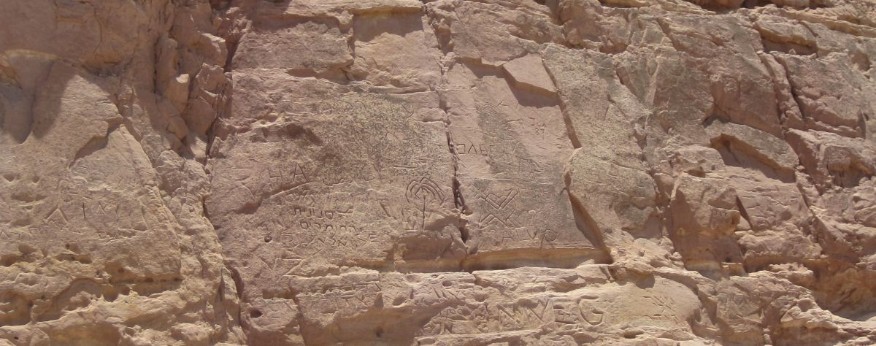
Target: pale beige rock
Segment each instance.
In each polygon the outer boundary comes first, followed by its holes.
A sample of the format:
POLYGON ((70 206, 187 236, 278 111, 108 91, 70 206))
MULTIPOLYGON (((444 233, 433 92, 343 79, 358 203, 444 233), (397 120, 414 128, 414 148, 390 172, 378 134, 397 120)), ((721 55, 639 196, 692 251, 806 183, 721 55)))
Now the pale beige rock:
POLYGON ((777 60, 785 66, 793 94, 799 105, 803 117, 802 121, 807 128, 837 133, 852 137, 866 137, 864 124, 865 120, 874 117, 876 110, 873 99, 865 96, 875 93, 873 83, 857 69, 847 62, 842 55, 832 55, 819 59, 804 59, 788 55, 777 55, 777 60))
POLYGON ((816 38, 812 31, 802 24, 788 21, 781 17, 777 16, 760 16, 754 23, 754 27, 760 34, 763 40, 765 50, 772 51, 790 52, 807 55, 815 52, 817 46, 816 42, 816 38))
POLYGON ((260 23, 256 22, 253 30, 245 34, 241 39, 234 57, 233 65, 234 69, 259 68, 268 68, 285 69, 292 73, 301 73, 308 70, 314 73, 323 73, 352 64, 353 58, 345 36, 336 25, 315 21, 306 21, 299 23, 292 21, 288 27, 275 28, 264 24, 265 28, 261 27, 260 23))
MULTIPOLYGON (((183 159, 184 151, 174 134, 164 131, 177 120, 191 89, 175 67, 180 58, 172 51, 190 49, 170 39, 153 49, 160 36, 167 35, 174 13, 185 9, 162 1, 150 3, 101 2, 97 3, 3 2, 4 29, 0 47, 5 76, 2 83, 0 152, 3 211, 0 223, 2 269, 0 335, 14 344, 70 344, 167 343, 208 344, 211 340, 244 341, 235 313, 236 299, 219 291, 234 292, 226 286, 231 280, 222 265, 215 234, 198 201, 206 196, 207 177, 202 165, 183 159), (191 314, 189 303, 203 307, 202 314, 191 314), (155 65, 158 58, 171 67, 155 65)), ((222 50, 225 44, 215 35, 213 41, 222 50)), ((173 129, 186 130, 185 123, 173 129)))
POLYGON ((527 87, 536 89, 550 93, 555 93, 556 89, 549 75, 543 68, 539 68, 542 63, 541 58, 536 55, 528 55, 503 64, 502 66, 505 72, 518 84, 523 87, 527 87))
POLYGON ((741 263, 742 251, 732 235, 739 228, 747 228, 742 219, 737 203, 736 191, 732 187, 719 183, 713 178, 702 178, 685 174, 675 180, 668 210, 672 220, 670 235, 684 259, 686 268, 705 271, 722 271, 722 264, 741 263))
POLYGON ((800 161, 789 144, 783 140, 768 133, 746 126, 730 123, 714 122, 705 128, 710 137, 710 141, 722 154, 731 156, 736 165, 754 166, 774 178, 789 180, 800 161))
POLYGON ((366 80, 377 86, 395 87, 407 91, 423 91, 437 88, 441 74, 439 62, 441 53, 438 48, 438 43, 425 17, 416 11, 408 14, 391 14, 379 13, 356 16, 353 22, 355 61, 350 68, 353 79, 366 80))
POLYGON ((373 0, 9 1, 0 4, 0 345, 330 345, 334 344, 445 345, 867 345, 876 343, 876 68, 876 7, 868 0, 551 0, 373 0))

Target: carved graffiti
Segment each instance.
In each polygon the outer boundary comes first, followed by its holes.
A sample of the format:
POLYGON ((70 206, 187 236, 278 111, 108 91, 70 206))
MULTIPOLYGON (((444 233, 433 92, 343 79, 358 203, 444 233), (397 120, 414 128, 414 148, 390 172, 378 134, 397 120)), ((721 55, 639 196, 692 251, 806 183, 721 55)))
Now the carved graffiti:
POLYGON ((504 153, 501 146, 498 146, 490 144, 459 143, 458 143, 454 145, 455 152, 460 155, 476 155, 491 156, 504 153))
POLYGON ((345 287, 325 287, 318 293, 312 292, 299 295, 302 307, 306 313, 331 314, 354 315, 375 305, 382 297, 381 293, 382 289, 378 283, 374 282, 364 282, 345 287))
POLYGON ((508 207, 517 195, 519 190, 511 189, 504 193, 498 194, 494 194, 480 191, 474 198, 480 202, 484 209, 479 220, 481 225, 487 226, 491 225, 503 228, 510 228, 519 227, 515 220, 517 213, 508 207))
POLYGON ((422 216, 421 229, 425 229, 426 209, 427 202, 439 206, 444 202, 445 198, 440 186, 432 180, 426 177, 412 180, 407 186, 405 197, 409 203, 421 204, 421 210, 422 216))
POLYGON ((310 180, 303 167, 298 162, 281 162, 279 164, 268 166, 267 171, 269 177, 269 181, 274 190, 285 189, 289 189, 310 182, 310 180))
POLYGON ((388 205, 381 200, 379 204, 384 217, 385 216, 401 222, 403 228, 408 229, 413 229, 421 226, 423 213, 420 206, 409 206, 393 204, 388 205))
POLYGON ((489 243, 497 246, 520 242, 527 242, 526 246, 550 247, 561 236, 557 228, 562 226, 545 217, 553 214, 542 215, 546 212, 554 213, 551 205, 532 210, 521 210, 522 203, 518 200, 521 191, 515 188, 500 190, 475 184, 473 199, 474 214, 476 218, 473 227, 483 231, 481 237, 489 243))
POLYGON ((327 115, 338 114, 342 115, 349 114, 360 114, 366 116, 400 115, 404 117, 411 117, 417 109, 413 106, 400 102, 394 102, 384 99, 370 99, 362 98, 360 99, 353 99, 326 101, 305 104, 305 112, 314 114, 327 115))
POLYGON ((99 199, 85 199, 81 206, 83 218, 93 229, 97 230, 99 234, 105 233, 109 234, 117 230, 129 230, 144 231, 148 227, 146 207, 141 203, 137 201, 128 201, 128 203, 112 203, 99 199))
POLYGON ((426 201, 433 202, 440 204, 444 202, 444 196, 439 185, 430 179, 425 177, 413 180, 408 184, 405 197, 410 202, 419 203, 421 199, 425 203, 426 201))
MULTIPOLYGON (((425 330, 432 335, 454 333, 478 333, 529 329, 536 328, 553 323, 576 324, 585 322, 591 325, 597 325, 602 323, 603 312, 595 308, 586 300, 576 301, 563 298, 542 296, 523 299, 513 303, 504 303, 496 304, 489 302, 451 306, 443 310, 438 314, 425 326, 425 330)), ((447 301, 432 302, 446 304, 447 301)))
POLYGON ((324 206, 314 205, 316 201, 310 196, 300 196, 288 195, 284 201, 292 205, 283 206, 284 212, 278 213, 276 217, 265 220, 260 220, 256 227, 264 236, 265 243, 276 241, 296 256, 311 256, 343 249, 365 243, 380 241, 380 233, 373 230, 363 229, 359 221, 347 219, 352 211, 349 206, 345 207, 324 206))
POLYGON ((274 258, 273 260, 264 258, 260 255, 255 257, 261 260, 272 274, 273 277, 289 277, 298 275, 297 270, 302 267, 306 260, 305 259, 293 256, 284 255, 279 258, 274 258))
POLYGON ((372 231, 366 231, 351 224, 338 224, 300 220, 297 229, 292 228, 281 231, 281 241, 288 245, 294 254, 311 256, 322 252, 342 249, 367 243, 379 241, 379 234, 372 231))
POLYGON ((506 244, 521 240, 537 242, 540 247, 552 244, 558 237, 558 232, 550 229, 540 229, 528 227, 519 227, 521 228, 501 229, 503 230, 489 229, 494 233, 486 237, 492 238, 496 245, 506 244))
POLYGON ((585 321, 591 325, 600 325, 603 321, 604 312, 594 306, 592 302, 588 298, 584 298, 580 300, 578 305, 580 314, 584 321, 585 321))

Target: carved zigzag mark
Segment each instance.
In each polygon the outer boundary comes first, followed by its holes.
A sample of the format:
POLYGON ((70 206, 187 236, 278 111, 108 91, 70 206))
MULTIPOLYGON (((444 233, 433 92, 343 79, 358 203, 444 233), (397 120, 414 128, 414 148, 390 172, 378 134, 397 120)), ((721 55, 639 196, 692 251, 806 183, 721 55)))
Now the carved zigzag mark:
POLYGON ((475 197, 477 199, 481 199, 493 208, 497 210, 501 210, 508 206, 518 193, 518 190, 510 190, 504 197, 500 199, 500 196, 491 194, 490 193, 480 194, 475 197), (490 198, 494 196, 497 198, 490 198))
POLYGON ((510 190, 503 196, 490 193, 481 193, 475 196, 475 200, 481 200, 485 202, 486 209, 490 209, 481 217, 480 222, 481 224, 486 225, 492 223, 497 223, 504 227, 517 227, 516 223, 512 220, 516 216, 513 211, 505 210, 516 197, 518 191, 514 189, 510 190))
POLYGON ((283 257, 279 258, 275 258, 272 260, 267 260, 259 256, 255 256, 260 260, 266 265, 271 272, 278 276, 295 276, 294 271, 300 267, 304 263, 304 259, 300 258, 289 258, 283 257))
MULTIPOLYGON (((291 266, 291 268, 285 271, 281 276, 295 276, 295 271, 304 264, 304 259, 298 258, 282 258, 277 261, 283 262, 291 266)), ((281 266, 280 271, 283 271, 281 266)))
POLYGON ((499 217, 492 213, 488 213, 481 218, 480 224, 484 225, 488 225, 491 223, 499 223, 505 227, 518 227, 518 225, 510 219, 514 216, 512 215, 507 215, 504 219, 499 217))

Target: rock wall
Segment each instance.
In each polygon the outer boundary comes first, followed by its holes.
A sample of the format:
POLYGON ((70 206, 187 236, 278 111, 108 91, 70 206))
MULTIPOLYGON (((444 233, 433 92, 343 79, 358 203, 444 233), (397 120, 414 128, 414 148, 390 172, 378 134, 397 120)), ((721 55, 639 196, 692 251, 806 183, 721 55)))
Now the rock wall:
POLYGON ((309 344, 564 345, 585 344, 868 345, 876 342, 876 68, 876 3, 868 0, 273 0, 0 0, 0 345, 309 344))

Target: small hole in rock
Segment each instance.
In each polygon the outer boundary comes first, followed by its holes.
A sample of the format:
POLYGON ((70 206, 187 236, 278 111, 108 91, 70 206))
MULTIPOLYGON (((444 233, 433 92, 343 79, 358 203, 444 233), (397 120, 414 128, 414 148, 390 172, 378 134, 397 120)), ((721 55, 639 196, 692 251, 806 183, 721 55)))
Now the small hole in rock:
POLYGON ((3 256, 1 260, 0 258, 0 264, 2 264, 4 266, 11 266, 16 262, 17 258, 14 256, 3 256))
POLYGON ((262 316, 263 315, 261 311, 257 309, 253 309, 251 310, 250 311, 250 316, 253 318, 258 318, 262 316))
POLYGON ((264 238, 264 242, 268 243, 272 241, 272 237, 270 235, 266 235, 264 238))
POLYGON ((384 332, 382 328, 378 327, 375 332, 375 334, 377 338, 381 338, 382 337, 384 332))
POLYGON ((623 337, 627 339, 635 339, 637 336, 638 335, 642 333, 643 332, 637 331, 627 331, 623 333, 623 337))

